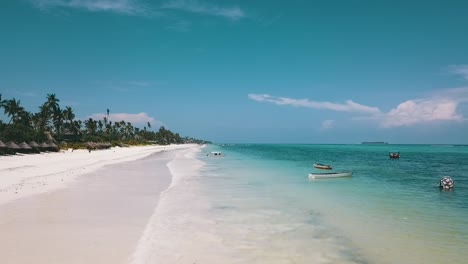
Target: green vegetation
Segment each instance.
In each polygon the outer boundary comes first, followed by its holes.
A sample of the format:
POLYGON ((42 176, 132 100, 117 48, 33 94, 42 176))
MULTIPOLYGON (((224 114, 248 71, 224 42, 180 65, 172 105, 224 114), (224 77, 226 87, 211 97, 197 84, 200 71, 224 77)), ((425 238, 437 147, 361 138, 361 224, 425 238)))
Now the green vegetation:
POLYGON ((17 142, 27 142, 34 141, 38 142, 55 141, 60 144, 67 144, 68 147, 72 146, 76 148, 85 147, 86 142, 109 142, 113 145, 130 145, 151 144, 151 143, 163 145, 174 144, 195 143, 202 144, 211 142, 187 137, 182 137, 177 133, 173 132, 161 126, 157 132, 150 131, 151 125, 148 121, 147 125, 142 129, 135 127, 129 122, 123 120, 119 122, 113 122, 109 120, 110 114, 109 108, 102 120, 95 120, 91 118, 84 120, 76 120, 72 107, 66 106, 63 110, 59 104, 60 101, 55 94, 47 94, 47 99, 39 108, 37 113, 28 112, 21 105, 20 100, 13 99, 5 100, 0 93, 0 109, 3 109, 5 114, 9 119, 7 124, 0 120, 0 140, 4 142, 10 141, 17 142))

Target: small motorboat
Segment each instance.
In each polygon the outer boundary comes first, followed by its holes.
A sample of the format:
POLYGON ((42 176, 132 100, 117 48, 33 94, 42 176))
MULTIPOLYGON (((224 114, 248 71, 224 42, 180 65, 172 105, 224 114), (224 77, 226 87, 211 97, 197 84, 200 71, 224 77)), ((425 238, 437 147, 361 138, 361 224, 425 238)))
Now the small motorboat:
POLYGON ((313 166, 318 169, 331 170, 332 168, 332 166, 331 165, 327 165, 319 163, 314 163, 313 166))
POLYGON ((392 159, 398 159, 400 156, 400 152, 389 152, 389 158, 392 159))
POLYGON ((310 178, 308 179, 319 179, 334 178, 351 177, 352 175, 352 171, 349 171, 345 172, 332 172, 314 173, 309 173, 308 177, 310 178))
POLYGON ((206 155, 209 156, 222 156, 223 154, 221 152, 217 151, 213 151, 209 154, 206 155))

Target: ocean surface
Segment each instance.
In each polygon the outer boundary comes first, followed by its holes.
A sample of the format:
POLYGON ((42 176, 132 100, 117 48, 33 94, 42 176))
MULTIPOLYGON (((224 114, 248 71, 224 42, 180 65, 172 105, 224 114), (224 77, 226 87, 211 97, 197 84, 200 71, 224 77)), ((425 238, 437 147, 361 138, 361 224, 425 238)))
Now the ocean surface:
MULTIPOLYGON (((165 206, 172 210, 160 213, 158 217, 178 219, 158 227, 162 230, 173 230, 156 235, 166 244, 156 246, 164 249, 167 255, 180 254, 174 263, 403 263, 467 263, 468 253, 468 146, 438 145, 322 145, 226 144, 207 146, 193 156, 198 165, 196 175, 175 176, 178 180, 172 183, 171 193, 166 193, 165 206), (353 177, 332 179, 308 180, 308 173, 318 171, 312 167, 314 162, 333 165, 333 171, 353 170, 353 177), (454 191, 441 191, 438 187, 440 178, 447 175, 455 180, 454 191), (400 151, 400 159, 388 159, 388 151, 400 151), (220 157, 208 155, 212 151, 220 151, 224 154, 220 157)), ((168 259, 156 257, 150 263, 168 259)))

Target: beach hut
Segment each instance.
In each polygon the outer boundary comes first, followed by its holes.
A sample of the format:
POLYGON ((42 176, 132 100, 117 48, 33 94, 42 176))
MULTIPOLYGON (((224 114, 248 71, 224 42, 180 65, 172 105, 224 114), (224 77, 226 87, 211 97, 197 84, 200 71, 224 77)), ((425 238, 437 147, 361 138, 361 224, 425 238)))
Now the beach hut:
POLYGON ((112 147, 111 143, 107 142, 103 142, 105 143, 97 143, 97 148, 100 149, 108 149, 112 147))
POLYGON ((20 149, 19 152, 24 153, 32 153, 33 151, 32 147, 27 144, 28 143, 23 142, 17 145, 21 148, 20 149))
POLYGON ((99 145, 97 143, 93 142, 87 142, 86 146, 89 151, 91 152, 91 150, 95 150, 99 148, 99 145))
POLYGON ((18 146, 18 145, 11 141, 6 143, 7 149, 9 153, 14 154, 20 150, 22 149, 18 146))
POLYGON ((40 144, 39 143, 39 147, 40 151, 49 151, 49 145, 47 143, 43 142, 40 144))
POLYGON ((57 146, 55 143, 51 142, 48 143, 50 151, 53 151, 58 152, 59 150, 58 144, 57 146))
POLYGON ((32 147, 33 151, 33 152, 38 153, 40 153, 39 144, 38 144, 34 141, 30 141, 28 145, 32 147))

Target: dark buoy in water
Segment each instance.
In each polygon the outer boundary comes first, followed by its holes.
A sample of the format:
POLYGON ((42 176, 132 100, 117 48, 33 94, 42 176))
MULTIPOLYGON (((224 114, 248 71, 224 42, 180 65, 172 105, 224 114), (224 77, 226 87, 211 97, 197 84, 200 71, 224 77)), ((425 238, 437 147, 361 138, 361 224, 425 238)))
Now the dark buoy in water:
POLYGON ((439 186, 442 189, 446 190, 453 189, 454 187, 454 182, 452 178, 448 176, 445 176, 441 178, 439 186))

